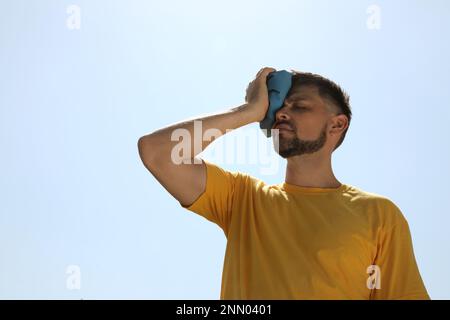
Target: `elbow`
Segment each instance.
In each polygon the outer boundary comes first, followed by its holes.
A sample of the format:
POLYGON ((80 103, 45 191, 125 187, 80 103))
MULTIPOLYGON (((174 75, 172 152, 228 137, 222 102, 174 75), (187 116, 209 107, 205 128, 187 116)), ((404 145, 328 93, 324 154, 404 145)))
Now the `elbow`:
POLYGON ((153 154, 152 150, 154 150, 155 149, 151 147, 151 142, 149 141, 148 136, 144 136, 139 138, 137 145, 140 158, 145 166, 149 168, 150 163, 152 162, 153 154))
POLYGON ((140 156, 141 154, 141 153, 145 146, 145 136, 143 136, 139 138, 137 145, 140 156))

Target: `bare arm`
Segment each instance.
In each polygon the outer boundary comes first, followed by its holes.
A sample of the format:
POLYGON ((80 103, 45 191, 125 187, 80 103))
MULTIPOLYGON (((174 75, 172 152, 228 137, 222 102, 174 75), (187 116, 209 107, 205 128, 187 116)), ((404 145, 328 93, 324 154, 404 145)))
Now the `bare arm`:
POLYGON ((206 168, 204 163, 195 157, 213 141, 227 132, 256 121, 261 121, 264 117, 268 107, 268 97, 266 83, 266 76, 276 69, 270 68, 262 68, 254 80, 247 89, 246 103, 226 111, 195 119, 183 121, 158 130, 141 137, 138 142, 139 155, 144 165, 163 187, 183 205, 190 205, 204 192, 206 185, 206 168), (182 150, 189 152, 180 152, 182 144, 187 147, 182 150))

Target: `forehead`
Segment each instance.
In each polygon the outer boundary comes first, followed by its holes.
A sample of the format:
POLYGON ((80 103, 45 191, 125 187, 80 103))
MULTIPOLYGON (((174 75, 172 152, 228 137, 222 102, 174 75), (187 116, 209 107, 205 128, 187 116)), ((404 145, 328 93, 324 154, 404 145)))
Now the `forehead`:
POLYGON ((320 97, 318 88, 314 86, 303 86, 305 87, 298 88, 289 93, 289 94, 286 100, 289 101, 299 101, 303 100, 308 101, 320 101, 321 99, 320 97))

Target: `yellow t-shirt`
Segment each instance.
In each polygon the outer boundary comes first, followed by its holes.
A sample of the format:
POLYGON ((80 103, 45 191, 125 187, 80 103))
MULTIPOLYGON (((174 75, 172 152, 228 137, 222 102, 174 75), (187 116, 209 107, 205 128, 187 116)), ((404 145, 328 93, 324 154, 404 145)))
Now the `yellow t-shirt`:
POLYGON ((398 207, 386 197, 364 191, 343 183, 339 188, 310 188, 284 183, 269 185, 258 179, 247 174, 225 170, 210 162, 203 160, 207 169, 206 190, 189 206, 181 206, 200 215, 222 227, 227 239, 227 244, 222 277, 221 299, 430 299, 421 278, 415 258, 408 224, 398 207))

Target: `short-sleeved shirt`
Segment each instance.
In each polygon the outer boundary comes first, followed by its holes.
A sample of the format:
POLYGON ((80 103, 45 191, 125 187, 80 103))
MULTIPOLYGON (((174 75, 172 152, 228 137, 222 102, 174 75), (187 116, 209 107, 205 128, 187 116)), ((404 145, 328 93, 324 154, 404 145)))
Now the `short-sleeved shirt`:
POLYGON ((269 185, 259 179, 243 173, 226 170, 211 162, 203 160, 207 169, 206 189, 191 205, 181 206, 202 216, 221 227, 227 239, 227 243, 222 276, 220 299, 430 299, 423 282, 414 255, 412 241, 408 224, 399 208, 388 198, 374 193, 366 192, 347 184, 334 188, 303 187, 287 183, 269 185))

